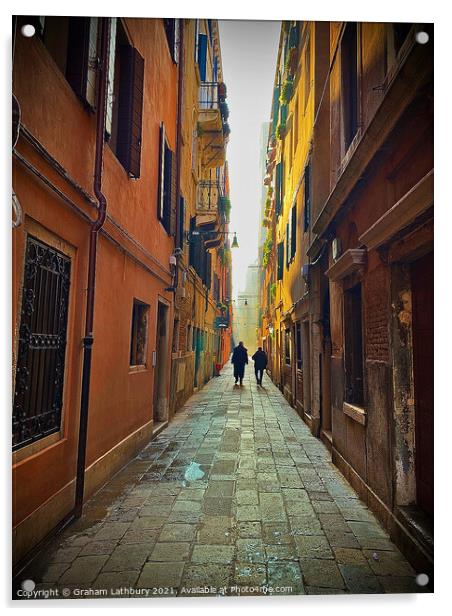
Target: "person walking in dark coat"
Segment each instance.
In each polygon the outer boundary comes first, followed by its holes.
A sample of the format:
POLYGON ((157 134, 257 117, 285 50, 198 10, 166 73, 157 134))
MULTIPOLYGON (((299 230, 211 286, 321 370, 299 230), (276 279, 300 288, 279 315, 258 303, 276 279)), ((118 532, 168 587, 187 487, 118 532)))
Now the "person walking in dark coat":
POLYGON ((234 350, 232 355, 231 362, 234 366, 234 371, 235 385, 240 378, 240 384, 241 386, 244 376, 245 364, 248 364, 248 356, 247 349, 244 347, 243 342, 239 342, 238 346, 234 350))
POLYGON ((262 347, 258 347, 258 349, 252 357, 254 361, 254 366, 257 384, 262 385, 263 372, 267 365, 267 357, 266 353, 262 349, 262 347))

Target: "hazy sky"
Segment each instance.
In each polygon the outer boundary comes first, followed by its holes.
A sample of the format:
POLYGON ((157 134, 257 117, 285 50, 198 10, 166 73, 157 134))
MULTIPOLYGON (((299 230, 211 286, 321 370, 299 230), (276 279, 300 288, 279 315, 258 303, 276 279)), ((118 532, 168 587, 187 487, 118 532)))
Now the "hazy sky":
POLYGON ((257 244, 262 180, 260 170, 260 134, 262 123, 270 119, 273 86, 281 21, 250 21, 220 20, 219 25, 223 75, 227 88, 227 98, 230 114, 228 122, 231 128, 231 132, 227 149, 227 159, 229 163, 230 191, 232 209, 231 214, 230 230, 238 233, 239 249, 232 249, 233 271, 233 293, 234 297, 246 285, 246 267, 257 259, 257 244))

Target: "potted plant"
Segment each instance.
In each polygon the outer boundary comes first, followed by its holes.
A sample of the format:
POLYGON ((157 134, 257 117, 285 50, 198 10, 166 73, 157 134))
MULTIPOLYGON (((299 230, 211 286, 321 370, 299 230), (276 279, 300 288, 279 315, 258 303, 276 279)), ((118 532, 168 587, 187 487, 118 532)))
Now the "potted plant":
POLYGON ((280 98, 280 102, 283 104, 288 104, 293 96, 294 86, 293 78, 287 78, 282 87, 280 98))

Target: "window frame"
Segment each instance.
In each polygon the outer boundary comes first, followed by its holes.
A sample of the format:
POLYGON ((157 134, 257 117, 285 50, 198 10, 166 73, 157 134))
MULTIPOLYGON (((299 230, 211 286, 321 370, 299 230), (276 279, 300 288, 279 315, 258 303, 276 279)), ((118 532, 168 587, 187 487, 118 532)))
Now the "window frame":
POLYGON ((132 314, 130 334, 129 371, 135 371, 145 369, 148 367, 148 351, 149 329, 149 325, 150 305, 134 297, 132 303, 132 314), (145 329, 143 350, 141 352, 141 356, 145 360, 141 362, 133 361, 133 359, 137 359, 137 351, 138 329, 140 323, 135 321, 136 308, 144 311, 140 316, 141 320, 145 316, 145 329))
POLYGON ((344 289, 343 317, 344 337, 344 371, 345 375, 344 384, 344 402, 361 408, 365 408, 365 360, 364 327, 363 282, 356 282, 355 284, 348 286, 344 289), (356 383, 361 380, 361 385, 356 383), (355 355, 358 349, 358 356, 355 355))
MULTIPOLYGON (((31 219, 26 219, 24 225, 25 237, 31 236, 61 253, 71 261, 71 268, 68 301, 68 305, 66 329, 66 343, 62 395, 62 404, 60 416, 60 430, 17 448, 13 452, 13 463, 18 463, 23 460, 62 440, 66 430, 66 414, 68 390, 68 375, 71 371, 73 347, 73 339, 70 334, 73 328, 73 303, 74 299, 73 295, 76 284, 76 270, 75 266, 76 252, 75 248, 66 242, 31 219)), ((19 335, 15 340, 13 360, 13 391, 15 390, 17 362, 19 347, 19 335)), ((20 331, 21 316, 20 312, 23 299, 23 277, 17 303, 17 327, 20 331)), ((22 277, 25 273, 25 253, 27 242, 25 240, 22 258, 22 277)))

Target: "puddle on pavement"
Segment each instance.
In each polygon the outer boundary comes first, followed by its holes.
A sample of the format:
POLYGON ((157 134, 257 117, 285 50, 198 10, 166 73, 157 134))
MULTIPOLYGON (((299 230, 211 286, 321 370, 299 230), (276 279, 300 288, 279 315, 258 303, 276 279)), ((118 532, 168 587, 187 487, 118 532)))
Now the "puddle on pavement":
POLYGON ((187 468, 184 474, 184 483, 187 482, 199 480, 203 478, 205 474, 201 469, 200 465, 195 462, 191 462, 187 468))

